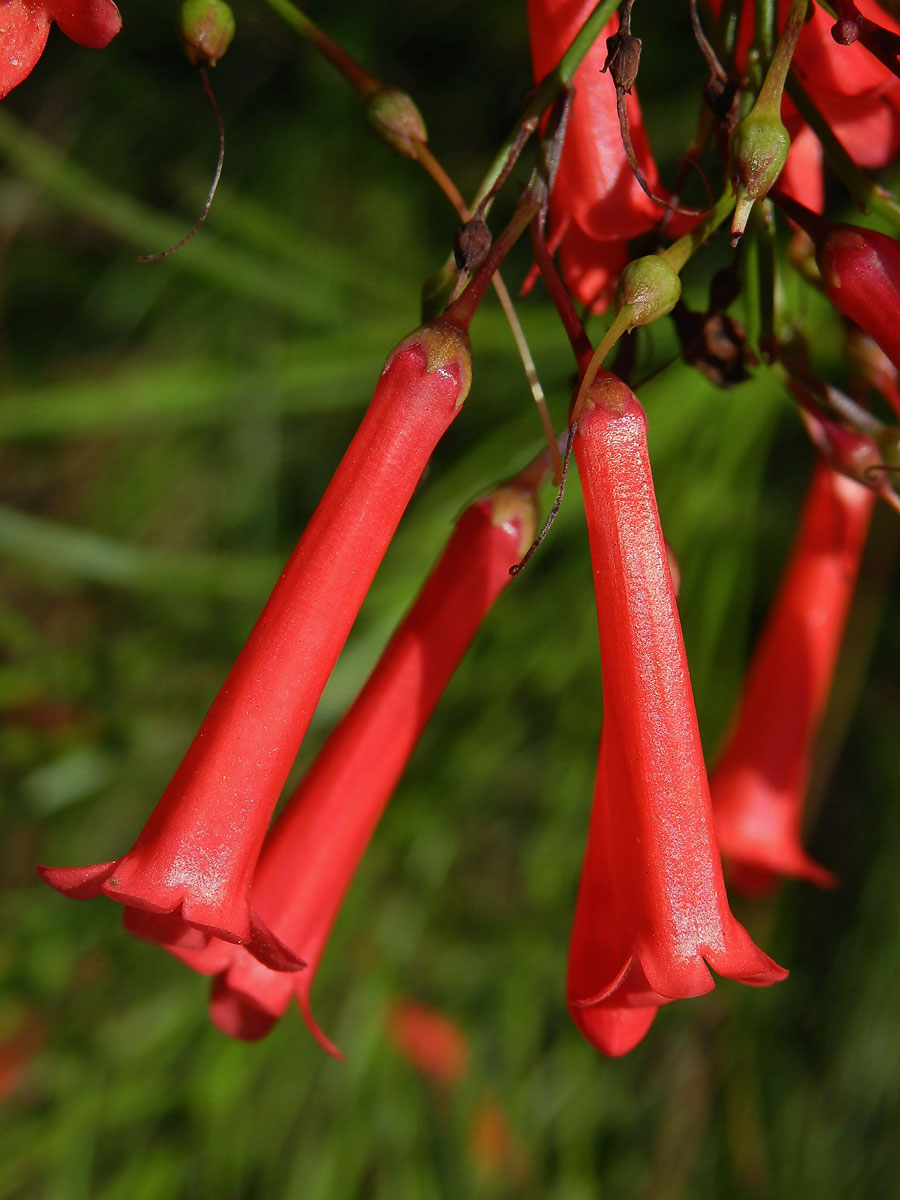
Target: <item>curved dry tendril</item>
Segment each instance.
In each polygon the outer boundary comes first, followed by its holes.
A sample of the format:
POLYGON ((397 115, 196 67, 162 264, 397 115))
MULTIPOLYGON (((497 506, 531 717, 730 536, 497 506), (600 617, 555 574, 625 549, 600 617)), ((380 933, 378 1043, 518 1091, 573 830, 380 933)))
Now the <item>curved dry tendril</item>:
POLYGON ((217 164, 213 180, 200 216, 190 230, 180 241, 163 251, 154 254, 138 256, 137 262, 155 262, 173 254, 190 242, 203 225, 211 207, 223 171, 225 148, 225 136, 223 119, 210 85, 206 67, 201 65, 198 69, 203 87, 216 119, 219 143, 217 164))
POLYGON ((556 499, 541 530, 521 560, 509 568, 509 574, 514 577, 521 573, 546 536, 553 524, 560 509, 564 494, 569 464, 576 432, 578 428, 578 422, 574 421, 569 429, 556 499))

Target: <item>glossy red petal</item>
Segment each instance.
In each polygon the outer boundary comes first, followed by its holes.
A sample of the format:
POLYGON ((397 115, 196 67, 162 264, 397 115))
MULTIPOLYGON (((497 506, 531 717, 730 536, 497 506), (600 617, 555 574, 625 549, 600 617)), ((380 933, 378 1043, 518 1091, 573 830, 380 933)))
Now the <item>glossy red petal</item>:
POLYGON ((38 61, 46 45, 50 26, 50 18, 42 3, 30 3, 26 0, 3 0, 0 4, 0 100, 27 77, 38 61))
POLYGON ((900 367, 900 242, 882 233, 849 225, 824 226, 824 232, 816 237, 818 262, 826 292, 837 308, 854 322, 878 344, 896 366, 900 367))
POLYGON ((792 134, 791 146, 786 164, 779 179, 779 188, 814 212, 821 213, 824 208, 825 194, 822 146, 815 134, 807 125, 800 123, 797 132, 792 134))
POLYGON ((105 48, 122 27, 122 19, 119 10, 113 0, 46 0, 46 10, 51 18, 67 36, 78 44, 90 48, 105 48))

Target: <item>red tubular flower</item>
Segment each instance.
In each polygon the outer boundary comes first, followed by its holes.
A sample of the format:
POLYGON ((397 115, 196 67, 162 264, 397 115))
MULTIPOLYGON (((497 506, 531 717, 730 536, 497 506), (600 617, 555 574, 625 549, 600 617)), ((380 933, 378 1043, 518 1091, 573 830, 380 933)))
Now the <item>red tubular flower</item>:
POLYGON ((340 1055, 311 1016, 310 993, 318 964, 341 903, 381 815, 432 712, 470 642, 497 596, 510 580, 509 570, 531 542, 535 526, 534 489, 540 480, 523 478, 471 506, 462 516, 445 551, 354 704, 338 724, 266 839, 253 885, 253 905, 278 936, 306 960, 309 969, 290 977, 268 969, 240 948, 213 941, 202 951, 174 948, 172 952, 193 969, 217 975, 210 1010, 215 1025, 232 1036, 253 1040, 266 1034, 295 994, 309 1029, 329 1052, 340 1055))
POLYGON ((826 293, 839 310, 863 329, 884 351, 895 365, 900 367, 900 243, 885 234, 849 225, 832 225, 823 221, 821 232, 812 231, 817 251, 816 255, 826 293))
POLYGON ((0 0, 0 100, 30 74, 44 50, 52 21, 56 22, 66 35, 80 45, 92 48, 104 48, 120 30, 122 22, 118 7, 110 0, 0 0))
POLYGON ((130 914, 143 936, 164 942, 198 941, 196 930, 247 946, 275 968, 296 968, 299 961, 270 934, 248 904, 252 876, 271 815, 319 698, 384 553, 432 451, 466 396, 470 378, 468 338, 455 327, 440 324, 419 330, 400 343, 390 355, 362 423, 237 660, 174 777, 131 851, 120 859, 87 868, 38 869, 44 880, 76 899, 104 894, 140 912, 130 914))
POLYGON ((836 307, 875 341, 896 366, 900 368, 900 242, 880 232, 848 224, 835 224, 782 193, 776 198, 787 215, 812 238, 824 290, 836 307))
MULTIPOLYGON (((550 204, 551 223, 555 230, 567 223, 560 242, 560 258, 566 283, 581 302, 593 305, 598 312, 608 305, 627 255, 621 242, 650 230, 667 212, 641 190, 625 157, 616 108, 616 90, 612 78, 601 73, 606 59, 605 38, 618 30, 617 17, 608 24, 575 73, 575 89, 563 149, 550 204)), ((528 0, 527 7, 535 80, 541 79, 553 69, 594 7, 594 0, 528 0)), ((637 95, 633 92, 627 96, 629 123, 635 154, 651 190, 660 195, 661 187, 642 121, 637 95)))
POLYGON ((819 460, 813 474, 788 564, 749 670, 736 725, 711 779, 715 826, 721 852, 731 866, 731 878, 741 890, 757 895, 772 889, 779 873, 803 878, 823 887, 834 886, 834 876, 806 855, 799 838, 813 744, 824 709, 876 497, 873 491, 843 476, 819 460))
POLYGON ((757 947, 729 910, 716 843, 707 781, 679 619, 654 494, 648 455, 646 417, 629 388, 604 371, 591 388, 574 442, 584 493, 598 610, 605 710, 593 811, 570 948, 567 995, 571 1016, 584 1036, 606 1055, 624 1054, 642 1038, 661 1003, 707 993, 715 985, 708 969, 749 984, 766 985, 782 979, 787 973, 757 947))

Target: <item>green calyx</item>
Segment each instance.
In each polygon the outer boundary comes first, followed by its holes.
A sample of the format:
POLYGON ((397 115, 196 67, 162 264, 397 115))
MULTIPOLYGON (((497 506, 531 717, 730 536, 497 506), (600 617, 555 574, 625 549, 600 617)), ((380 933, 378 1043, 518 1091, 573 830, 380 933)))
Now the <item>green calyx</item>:
POLYGON ((786 162, 790 148, 790 138, 787 130, 777 114, 769 108, 760 109, 756 107, 736 125, 731 137, 731 154, 733 186, 737 200, 731 232, 735 243, 743 234, 749 214, 754 202, 765 197, 777 181, 786 162))
POLYGON ((670 313, 681 296, 681 282, 678 274, 662 255, 649 255, 631 262, 622 273, 619 289, 620 306, 630 305, 632 309, 630 327, 644 325, 670 313))
POLYGON ((373 94, 367 105, 367 116, 378 134, 392 149, 404 156, 415 159, 418 153, 418 146, 427 143, 427 132, 422 115, 410 96, 398 89, 385 86, 373 94))
POLYGON ((230 7, 222 0, 183 0, 178 20, 178 33, 189 60, 196 66, 215 66, 228 49, 235 32, 235 20, 230 7))

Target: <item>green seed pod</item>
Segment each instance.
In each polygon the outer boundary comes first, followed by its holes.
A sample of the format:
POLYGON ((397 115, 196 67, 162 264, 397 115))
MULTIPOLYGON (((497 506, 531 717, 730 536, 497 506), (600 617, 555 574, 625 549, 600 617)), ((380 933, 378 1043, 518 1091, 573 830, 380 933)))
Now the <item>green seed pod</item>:
POLYGON ((754 108, 733 130, 731 142, 732 177, 737 202, 731 231, 734 244, 742 236, 753 202, 765 197, 776 182, 786 162, 790 148, 790 137, 779 116, 767 108, 760 111, 754 108))
POLYGON ((427 133, 423 117, 414 102, 406 93, 391 87, 383 87, 372 96, 367 105, 367 115, 379 136, 393 149, 404 157, 417 158, 416 143, 427 143, 427 133))
POLYGON ((178 21, 178 32, 188 58, 196 66, 215 66, 228 48, 235 33, 235 20, 230 7, 222 0, 183 0, 178 21))
POLYGON ((620 306, 633 305, 632 327, 645 325, 667 314, 673 309, 681 295, 681 282, 679 276, 662 255, 647 255, 628 264, 622 275, 619 288, 620 306))

